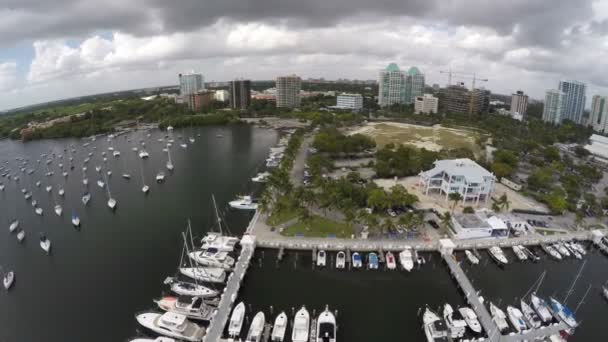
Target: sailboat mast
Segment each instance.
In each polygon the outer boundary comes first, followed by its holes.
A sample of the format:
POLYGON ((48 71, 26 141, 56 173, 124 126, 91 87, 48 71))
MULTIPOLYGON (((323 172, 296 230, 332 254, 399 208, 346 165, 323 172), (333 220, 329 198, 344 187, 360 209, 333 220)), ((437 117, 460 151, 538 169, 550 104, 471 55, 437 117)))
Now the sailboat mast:
POLYGON ((576 307, 574 313, 576 313, 584 301, 590 290, 592 286, 590 283, 583 297, 579 302, 576 307))
POLYGON ((220 233, 222 233, 221 218, 218 212, 217 206, 214 195, 212 193, 212 199, 214 207, 216 217, 218 225, 218 230, 219 228, 220 233))
POLYGON ((586 264, 587 260, 587 258, 583 263, 569 290, 568 291, 566 296, 563 301, 564 306, 566 304, 569 297, 572 293, 575 285, 581 274, 586 264))

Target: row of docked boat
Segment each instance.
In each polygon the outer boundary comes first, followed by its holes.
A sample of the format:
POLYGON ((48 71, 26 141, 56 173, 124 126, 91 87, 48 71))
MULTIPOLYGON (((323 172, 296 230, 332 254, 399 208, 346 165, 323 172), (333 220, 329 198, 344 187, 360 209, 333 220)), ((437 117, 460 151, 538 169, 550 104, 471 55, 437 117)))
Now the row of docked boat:
MULTIPOLYGON (((335 314, 330 311, 328 305, 315 321, 311 321, 311 315, 304 305, 294 315, 291 333, 291 342, 307 342, 311 341, 320 342, 337 342, 337 326, 335 314)), ((245 319, 245 304, 241 301, 234 309, 231 315, 228 328, 228 335, 232 338, 239 338, 242 332, 245 319)), ((259 311, 254 317, 247 332, 245 341, 252 342, 257 342, 261 341, 266 323, 266 317, 263 311, 259 311)), ((270 340, 274 342, 281 342, 286 341, 286 335, 289 323, 287 314, 282 312, 275 318, 270 337, 270 340)))
POLYGON ((445 304, 443 308, 443 316, 441 316, 427 306, 422 316, 424 333, 428 342, 450 341, 453 339, 462 339, 469 328, 476 336, 482 333, 482 328, 475 311, 468 307, 461 307, 454 311, 450 304, 445 304))
POLYGON ((583 258, 587 253, 586 249, 580 243, 573 241, 568 241, 564 242, 560 242, 551 244, 540 244, 543 251, 553 258, 557 260, 561 260, 570 257, 574 257, 579 260, 583 258))
MULTIPOLYGON (((335 266, 336 269, 345 269, 348 262, 351 262, 352 268, 359 269, 365 267, 371 270, 375 270, 379 268, 380 261, 383 257, 386 264, 386 268, 390 270, 394 270, 398 268, 398 264, 403 269, 409 272, 413 269, 415 264, 423 264, 425 261, 423 257, 418 255, 417 251, 408 246, 398 253, 398 260, 394 253, 390 251, 383 254, 382 252, 369 252, 366 257, 361 252, 353 252, 349 261, 347 258, 345 251, 338 251, 336 255, 335 266)), ((316 257, 316 267, 326 267, 328 257, 326 250, 318 250, 316 257)))
MULTIPOLYGON (((563 242, 558 242, 551 244, 541 244, 540 246, 545 253, 556 260, 561 260, 568 257, 574 257, 577 259, 582 259, 587 253, 586 249, 581 243, 574 241, 567 241, 563 242)), ((532 261, 536 262, 540 260, 540 256, 531 249, 522 245, 513 245, 511 248, 516 258, 520 261, 532 261)), ((501 247, 497 246, 488 247, 488 253, 495 262, 500 265, 505 265, 509 264, 509 260, 501 247)), ((465 255, 467 259, 471 264, 476 265, 481 261, 481 255, 475 250, 465 250, 465 255)))

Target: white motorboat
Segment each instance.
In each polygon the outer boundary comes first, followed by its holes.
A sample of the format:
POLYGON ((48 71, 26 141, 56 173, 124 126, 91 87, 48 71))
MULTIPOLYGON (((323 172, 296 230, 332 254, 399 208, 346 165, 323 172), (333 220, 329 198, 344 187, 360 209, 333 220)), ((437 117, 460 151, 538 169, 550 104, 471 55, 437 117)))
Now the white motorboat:
POLYGON ((22 229, 21 228, 17 234, 17 238, 19 242, 22 242, 24 240, 25 236, 25 231, 22 229))
POLYGON ((61 216, 62 214, 62 210, 63 210, 61 205, 57 204, 56 206, 55 204, 54 210, 57 216, 61 216))
POLYGON ((145 159, 149 157, 149 155, 147 151, 143 149, 141 149, 139 153, 139 157, 142 159, 145 159))
POLYGON ((319 250, 317 253, 317 260, 316 265, 319 267, 325 267, 326 265, 326 252, 323 250, 319 250))
POLYGON ((477 316, 476 314, 471 308, 467 307, 460 307, 458 310, 469 327, 470 329, 476 333, 481 333, 482 329, 477 316))
POLYGON ((87 178, 83 178, 82 182, 84 186, 88 185, 88 179, 87 178))
POLYGON ((407 246, 403 251, 399 253, 399 257, 400 263, 403 268, 409 272, 413 269, 414 265, 413 257, 411 247, 407 246))
POLYGON ((11 233, 16 230, 19 226, 19 220, 13 220, 9 226, 9 230, 11 233))
POLYGON ((375 270, 379 268, 379 260, 378 255, 374 252, 370 252, 368 255, 368 269, 375 270))
POLYGON ((352 267, 355 268, 361 268, 363 265, 361 256, 358 252, 354 252, 353 254, 352 252, 352 267))
POLYGON ((259 205, 255 202, 254 202, 251 196, 238 196, 237 199, 229 202, 230 207, 235 208, 233 209, 250 210, 256 210, 258 206, 259 205))
POLYGON ((189 137, 189 141, 192 145, 195 141, 195 138, 191 137, 189 137))
POLYGON ((391 270, 395 270, 397 266, 396 260, 394 255, 391 251, 387 252, 385 258, 386 258, 386 262, 387 268, 391 270))
POLYGON ((602 285, 602 293, 605 299, 608 300, 608 287, 606 285, 602 285))
POLYGON ((226 269, 231 269, 234 265, 235 261, 234 258, 229 255, 227 251, 221 251, 216 248, 209 248, 204 250, 192 252, 189 253, 189 257, 194 261, 201 265, 226 269))
POLYGON ((240 336, 245 316, 245 306, 244 302, 240 302, 233 310, 230 319, 228 329, 228 333, 230 337, 234 338, 240 336))
POLYGON ((115 209, 117 205, 117 201, 113 198, 109 198, 107 204, 109 208, 113 210, 115 209))
POLYGON ((165 178, 165 176, 164 172, 159 172, 156 176, 156 180, 159 184, 160 183, 164 182, 165 178))
POLYGON ((149 187, 148 185, 144 185, 142 188, 142 192, 146 194, 149 192, 149 187))
POLYGON ((40 235, 40 247, 48 254, 50 253, 51 247, 51 242, 42 232, 40 235))
POLYGON ((36 187, 40 187, 41 185, 41 181, 38 181, 35 183, 36 187))
POLYGON ((579 242, 571 241, 570 243, 572 247, 576 249, 580 254, 584 256, 585 254, 586 256, 587 252, 585 249, 579 242))
POLYGON ((504 265, 508 264, 508 260, 500 247, 496 246, 493 246, 488 249, 489 255, 500 265, 504 265))
POLYGON ((86 206, 90 200, 91 198, 91 194, 89 193, 85 193, 82 197, 82 203, 86 206))
POLYGON ((337 342, 337 337, 336 335, 337 331, 337 327, 335 315, 329 310, 327 305, 325 309, 320 315, 317 320, 316 333, 316 342, 337 342))
POLYGON ((208 232, 206 236, 201 239, 201 245, 202 243, 201 249, 207 249, 214 248, 220 251, 225 251, 229 252, 233 251, 236 245, 239 241, 239 239, 235 237, 228 236, 224 236, 221 232, 208 232))
POLYGON ((96 172, 100 173, 101 171, 101 166, 96 166, 95 168, 96 172))
POLYGON ((68 172, 64 172, 66 171, 62 172, 62 176, 64 177, 68 177, 68 172))
POLYGON ((447 325, 450 335, 450 337, 454 339, 463 337, 466 331, 467 325, 466 321, 461 317, 459 312, 454 312, 454 311, 450 304, 445 303, 443 311, 443 317, 447 325))
POLYGON ((547 304, 544 300, 533 293, 532 295, 531 293, 531 304, 534 309, 540 318, 543 322, 548 323, 552 321, 553 317, 547 304))
POLYGON ((576 259, 581 260, 582 258, 582 254, 568 242, 564 242, 563 245, 576 259))
POLYGON ((339 251, 337 254, 336 259, 336 268, 339 269, 343 269, 345 268, 346 260, 346 256, 344 252, 343 251, 339 251))
POLYGON ((292 342, 308 342, 309 338, 310 322, 310 316, 308 310, 303 306, 295 315, 292 332, 292 342))
POLYGON ((13 284, 15 278, 14 273, 13 271, 10 271, 3 275, 3 285, 5 289, 5 290, 9 290, 13 284))
POLYGON ((215 313, 216 309, 204 303, 203 298, 199 297, 182 296, 180 297, 167 296, 155 301, 159 308, 165 311, 183 315, 190 319, 209 321, 215 313))
POLYGON ((260 311, 254 317, 251 324, 245 342, 260 342, 261 340, 265 325, 265 317, 264 313, 260 311))
POLYGON ((168 160, 166 164, 166 166, 167 170, 171 171, 174 170, 174 165, 173 165, 169 149, 166 150, 168 151, 166 151, 168 155, 168 160))
POLYGON ((81 223, 79 218, 76 214, 72 214, 71 222, 74 227, 79 227, 81 223))
POLYGON ((426 338, 428 342, 443 342, 448 341, 449 331, 447 326, 444 320, 443 320, 427 306, 423 315, 423 324, 426 338))
POLYGON ((59 189, 58 194, 59 196, 63 196, 65 195, 65 191, 62 187, 62 189, 59 189))
POLYGON ((545 252, 546 253, 552 257, 557 260, 562 260, 562 256, 553 246, 546 244, 541 244, 541 247, 545 252))
POLYGON ((523 313, 518 309, 512 306, 508 306, 507 309, 507 314, 511 323, 514 328, 518 333, 527 330, 527 326, 524 319, 523 313))
POLYGON ((110 177, 112 176, 112 171, 110 170, 107 171, 107 176, 110 177))
POLYGON ((521 310, 523 314, 527 324, 532 328, 539 328, 541 325, 541 320, 537 314, 532 308, 532 307, 525 302, 526 301, 521 300, 520 303, 521 310))
POLYGON ((101 180, 99 180, 98 179, 97 184, 100 188, 104 188, 105 187, 105 183, 101 180))
POLYGON ((467 250, 465 250, 465 254, 467 258, 471 264, 475 265, 479 264, 479 260, 471 251, 467 250))
POLYGON ((162 314, 150 312, 136 315, 136 318, 139 324, 159 334, 178 339, 188 341, 201 341, 205 333, 205 329, 194 323, 187 320, 186 316, 169 312, 162 314))
POLYGON ((50 185, 49 186, 45 186, 47 187, 45 188, 47 193, 50 193, 51 192, 53 187, 50 185))
POLYGON ((115 157, 119 157, 120 155, 120 151, 116 150, 113 151, 113 156, 115 157))
POLYGON ((32 196, 32 194, 28 192, 28 194, 27 192, 24 196, 25 200, 29 200, 32 196))
POLYGON ((262 183, 266 182, 268 178, 270 175, 270 173, 266 172, 261 172, 263 173, 258 173, 256 176, 251 179, 253 182, 262 183))
POLYGON ((503 310, 502 310, 496 306, 491 302, 490 303, 490 312, 494 322, 495 322, 501 333, 506 331, 510 328, 507 321, 507 317, 503 310))
POLYGON ((129 180, 131 179, 131 175, 127 173, 123 173, 122 176, 122 178, 129 180))
POLYGON ((521 261, 524 261, 528 259, 528 257, 523 250, 520 245, 515 245, 511 247, 513 248, 512 249, 517 258, 521 261))
POLYGON ((570 257, 571 255, 567 248, 562 244, 561 243, 557 243, 552 246, 564 257, 570 257))
POLYGON ((285 312, 281 312, 275 319, 271 335, 271 341, 274 342, 283 342, 284 340, 288 322, 288 320, 287 316, 285 312))
POLYGON ((132 151, 137 152, 138 151, 138 147, 132 147, 132 151))
POLYGON ((186 149, 188 147, 187 144, 183 143, 179 145, 181 146, 179 147, 183 147, 181 148, 186 149))
POLYGON ((32 206, 32 207, 36 208, 37 204, 37 201, 36 200, 32 200, 31 204, 32 206))
POLYGON ((168 278, 165 280, 165 284, 171 284, 171 291, 179 295, 190 296, 194 296, 206 298, 210 298, 218 296, 219 292, 202 285, 194 283, 179 281, 173 278, 168 278))
POLYGON ((225 271, 220 268, 194 267, 180 267, 180 273, 186 276, 203 282, 222 283, 225 281, 226 275, 225 271))
POLYGON ((39 207, 36 207, 35 209, 35 213, 40 216, 44 215, 43 214, 43 209, 39 207))

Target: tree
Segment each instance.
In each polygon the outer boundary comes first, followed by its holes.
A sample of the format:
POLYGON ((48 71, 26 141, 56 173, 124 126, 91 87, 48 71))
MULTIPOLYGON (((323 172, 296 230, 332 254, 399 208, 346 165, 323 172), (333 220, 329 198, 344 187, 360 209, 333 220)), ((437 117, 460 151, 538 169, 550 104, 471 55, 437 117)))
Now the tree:
POLYGON ((494 161, 491 165, 491 171, 495 174, 497 178, 510 177, 513 172, 513 167, 505 163, 494 161))
POLYGON ((469 214, 473 214, 475 213, 474 208, 470 206, 467 206, 463 208, 463 213, 469 214))
POLYGON ((387 195, 383 189, 378 188, 370 191, 367 200, 367 205, 372 208, 376 210, 383 210, 387 208, 389 204, 389 200, 387 195))
POLYGON ((453 202, 452 208, 451 211, 454 212, 454 210, 457 205, 463 198, 461 194, 457 192, 452 192, 448 194, 448 199, 453 202))
POLYGON ((389 232, 389 233, 394 231, 395 229, 395 225, 394 221, 390 218, 386 218, 383 223, 382 228, 383 226, 383 232, 385 231, 389 232))
POLYGON ((501 210, 505 210, 508 211, 510 206, 510 202, 506 193, 503 193, 500 198, 499 197, 498 203, 501 209, 501 210))
POLYGON ((439 217, 444 228, 448 229, 446 228, 452 227, 451 215, 450 212, 446 212, 442 215, 438 215, 441 217, 439 217))

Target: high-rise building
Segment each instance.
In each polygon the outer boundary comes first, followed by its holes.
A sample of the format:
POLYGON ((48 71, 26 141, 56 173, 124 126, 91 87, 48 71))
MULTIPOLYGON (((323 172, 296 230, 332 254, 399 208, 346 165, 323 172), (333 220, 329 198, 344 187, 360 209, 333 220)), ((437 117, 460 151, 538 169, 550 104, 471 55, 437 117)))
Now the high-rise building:
POLYGON ((490 96, 491 94, 489 90, 481 89, 476 89, 472 91, 468 90, 462 83, 458 85, 452 85, 443 89, 444 106, 447 113, 454 113, 467 114, 471 113, 471 108, 473 114, 480 114, 487 113, 489 109, 490 96))
POLYGON ((214 98, 216 101, 225 102, 229 101, 230 100, 229 95, 230 97, 230 93, 226 90, 220 89, 219 90, 215 90, 214 98))
POLYGON ((398 66, 394 63, 390 63, 385 69, 380 71, 378 80, 379 86, 378 103, 381 107, 390 106, 394 104, 404 104, 406 96, 406 74, 400 70, 398 66))
POLYGON ((546 92, 542 118, 544 122, 555 124, 559 124, 564 120, 563 116, 564 102, 565 94, 559 90, 553 89, 546 92))
POLYGON ((528 101, 528 96, 523 93, 525 92, 521 91, 518 91, 514 94, 512 94, 511 101, 510 111, 513 115, 517 113, 523 116, 525 115, 527 111, 528 101))
POLYGON ((276 103, 277 107, 292 108, 298 108, 300 105, 300 103, 301 77, 294 75, 287 76, 281 76, 276 78, 276 103))
POLYGON ((251 80, 235 80, 230 82, 230 104, 231 108, 235 109, 239 109, 243 110, 248 108, 250 104, 251 100, 251 80))
POLYGON ((197 74, 192 73, 188 74, 179 74, 180 90, 180 96, 187 96, 196 93, 200 91, 205 90, 204 85, 204 79, 202 74, 197 74))
POLYGON ((432 94, 423 94, 425 95, 416 97, 414 105, 414 113, 417 114, 423 113, 426 114, 437 113, 438 109, 438 98, 433 96, 432 94))
POLYGON ((608 97, 598 95, 594 95, 592 99, 591 114, 591 123, 593 130, 599 132, 603 134, 608 133, 608 97))
POLYGON ((405 102, 407 104, 415 103, 414 102, 416 98, 423 95, 425 84, 425 76, 420 71, 417 67, 413 66, 408 71, 406 77, 405 102))
POLYGON ((363 106, 363 96, 360 94, 355 94, 343 93, 337 96, 336 108, 340 109, 361 110, 363 106))
POLYGON ((569 81, 559 81, 559 90, 564 93, 562 116, 562 121, 566 119, 578 124, 583 124, 583 119, 586 97, 586 87, 585 83, 578 81, 567 80, 569 81))

